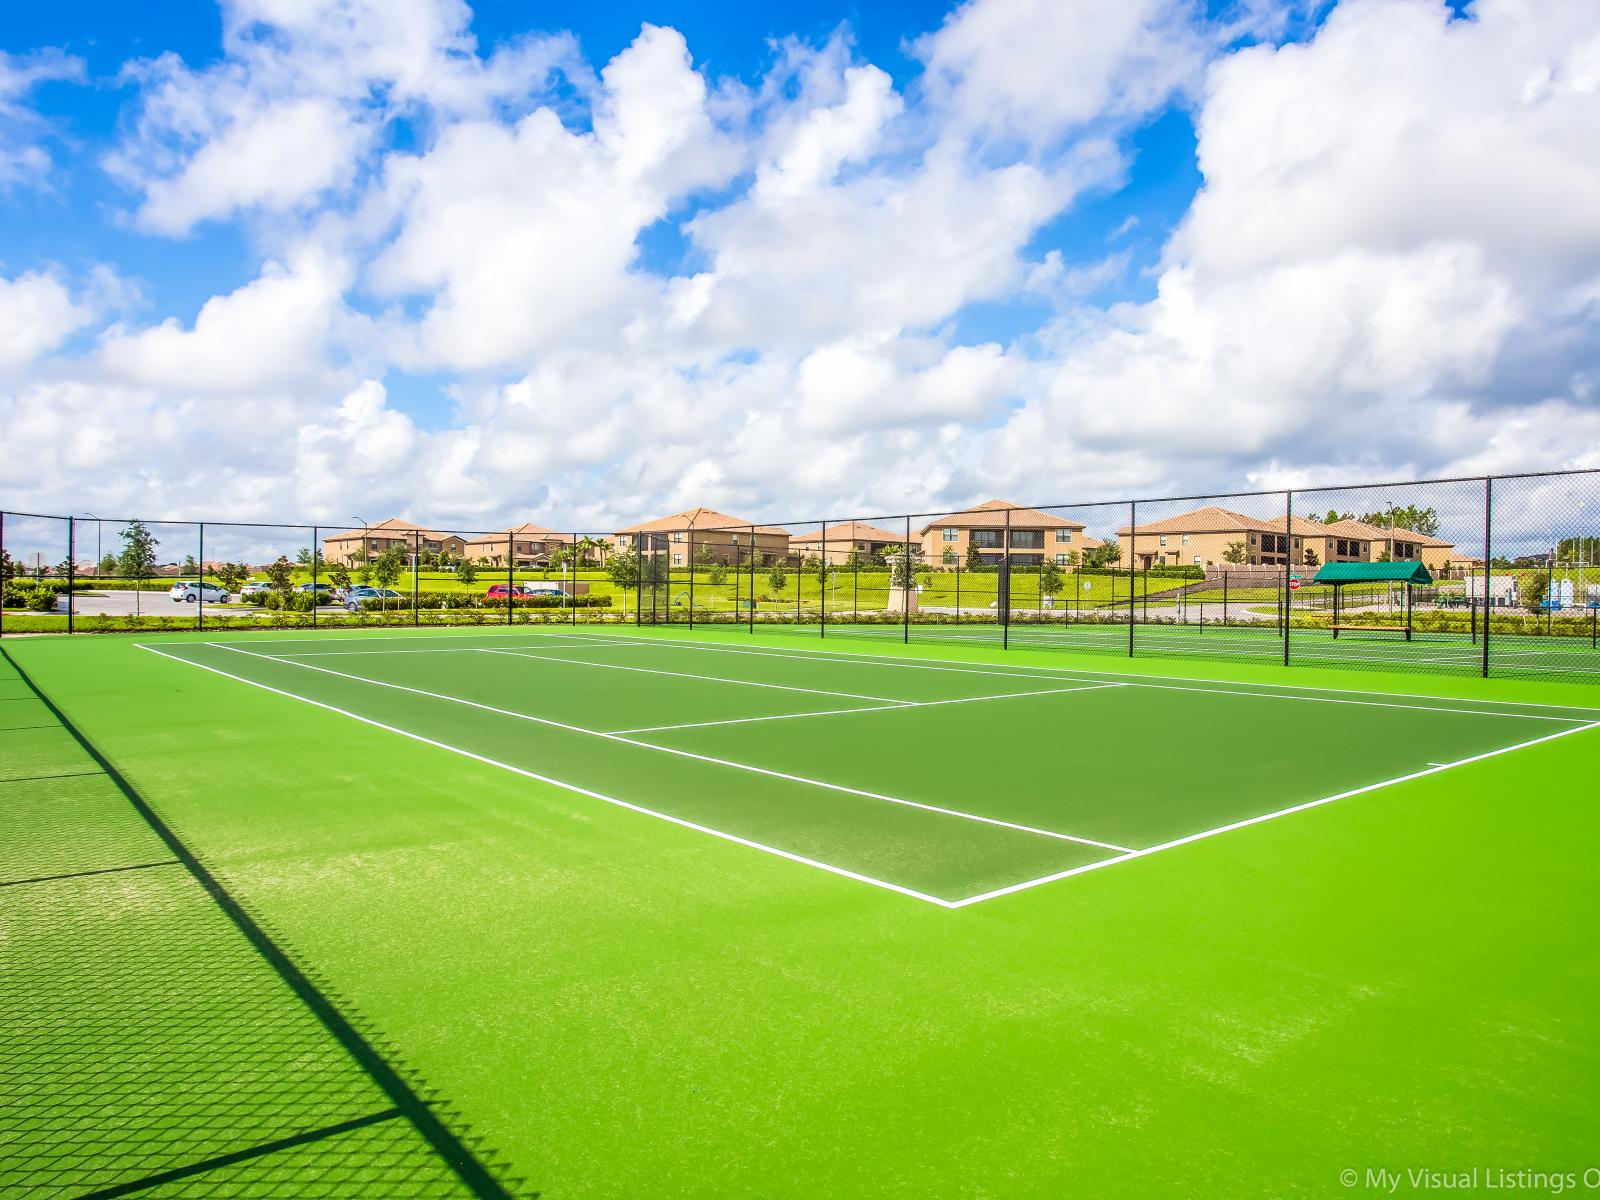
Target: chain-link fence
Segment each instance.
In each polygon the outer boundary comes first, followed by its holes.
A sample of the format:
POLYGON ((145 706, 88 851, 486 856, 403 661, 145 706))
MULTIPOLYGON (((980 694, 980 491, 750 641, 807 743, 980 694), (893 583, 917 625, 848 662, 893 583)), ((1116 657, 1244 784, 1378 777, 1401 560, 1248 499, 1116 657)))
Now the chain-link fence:
POLYGON ((0 515, 5 595, 0 633, 466 624, 644 624, 759 629, 814 637, 951 643, 1106 654, 1600 680, 1600 472, 1592 470, 1030 507, 997 500, 960 510, 760 524, 698 509, 618 531, 557 531, 532 523, 494 530, 428 528, 397 520, 331 525, 151 521, 6 512, 0 515))

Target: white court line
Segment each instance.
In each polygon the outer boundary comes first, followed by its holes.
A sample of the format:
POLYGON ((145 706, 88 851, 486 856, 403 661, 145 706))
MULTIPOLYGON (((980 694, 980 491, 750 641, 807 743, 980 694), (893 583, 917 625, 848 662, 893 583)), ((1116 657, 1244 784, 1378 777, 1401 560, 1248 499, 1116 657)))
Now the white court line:
POLYGON ((553 720, 435 692, 242 649, 228 646, 230 652, 375 686, 423 696, 587 736, 774 778, 1026 833, 1126 853, 1131 848, 1094 839, 1072 835, 796 775, 671 747, 631 739, 620 735, 584 728, 553 720))
POLYGON ((794 862, 945 908, 953 907, 953 902, 900 885, 817 860, 626 801, 500 761, 319 701, 210 666, 171 654, 155 646, 140 644, 137 648, 294 700, 343 716, 373 727, 539 782, 794 862))
MULTIPOLYGON (((1081 668, 1029 668, 1042 674, 1005 670, 992 670, 979 666, 939 666, 848 652, 791 652, 716 646, 670 639, 631 638, 634 642, 726 653, 824 661, 842 658, 850 662, 905 668, 1038 679, 1079 678, 1100 674, 1122 680, 1138 680, 1125 686, 1206 694, 1218 694, 1462 714, 1581 723, 1586 719, 1494 710, 1418 705, 1274 691, 1269 693, 1228 688, 1185 686, 1183 682, 1157 683, 1147 681, 1174 677, 1087 671, 1081 668), (1078 675, 1064 674, 1077 669, 1078 675)), ((1351 695, 1378 696, 1393 695, 1405 698, 1453 700, 1449 697, 1377 692, 1355 692, 1351 695)), ((1600 711, 1583 707, 1532 703, 1526 705, 1589 712, 1600 711)), ((1456 702, 1470 704, 1523 703, 1464 699, 1456 702)), ((1288 688, 1300 685, 1247 684, 1243 687, 1288 688)), ((1319 690, 1340 691, 1345 689, 1315 689, 1300 687, 1300 692, 1307 693, 1319 690)), ((1237 681, 1193 680, 1202 683, 1228 683, 1237 681)))
POLYGON ((612 732, 623 734, 634 734, 838 715, 911 709, 1051 695, 1055 695, 1125 686, 1117 683, 1097 683, 1084 686, 917 702, 898 702, 894 704, 812 712, 780 714, 617 730, 612 732))
POLYGON ((1481 761, 1574 734, 1600 728, 1600 721, 1559 731, 1527 741, 1317 799, 1245 819, 1120 855, 968 897, 950 904, 950 908, 962 908, 1096 870, 1110 865, 1144 857, 1284 816, 1413 780, 1439 774, 1453 768, 1481 761))
MULTIPOLYGON (((530 637, 545 639, 578 641, 609 645, 632 644, 618 641, 610 635, 536 631, 529 627, 497 625, 447 632, 423 632, 417 631, 387 634, 375 634, 359 629, 350 629, 342 636, 332 632, 292 638, 265 637, 271 630, 263 630, 247 639, 239 641, 226 641, 210 639, 181 640, 170 644, 185 646, 202 645, 229 648, 239 645, 286 645, 302 643, 320 644, 345 642, 400 641, 426 641, 471 637, 485 638, 530 637)), ((140 648, 157 649, 146 644, 140 644, 140 648)), ((637 639, 643 643, 649 639, 637 639)))
POLYGON ((470 652, 562 663, 567 665, 634 672, 735 685, 871 701, 888 706, 906 705, 912 702, 887 697, 754 681, 616 664, 591 662, 579 659, 553 658, 547 655, 522 652, 518 649, 476 647, 470 652))

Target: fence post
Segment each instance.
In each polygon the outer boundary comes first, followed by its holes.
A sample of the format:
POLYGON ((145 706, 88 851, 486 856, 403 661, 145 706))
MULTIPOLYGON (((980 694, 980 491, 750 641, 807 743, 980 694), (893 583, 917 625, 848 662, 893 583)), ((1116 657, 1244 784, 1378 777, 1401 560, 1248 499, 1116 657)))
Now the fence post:
MULTIPOLYGON (((902 550, 903 587, 902 591, 903 609, 903 644, 909 644, 911 582, 912 576, 910 557, 910 517, 908 514, 905 518, 905 533, 902 550)), ((891 586, 893 581, 893 572, 891 567, 891 586)))
POLYGON ((693 630, 694 622, 696 559, 692 524, 688 531, 687 540, 687 557, 689 574, 688 605, 688 625, 691 632, 693 630))
POLYGON ((997 593, 1003 589, 1004 596, 996 595, 1002 624, 1002 641, 1003 649, 1009 649, 1009 629, 1011 614, 1011 576, 1010 559, 1011 553, 1010 508, 1004 511, 1004 525, 1000 575, 997 585, 997 593))
POLYGON ((818 575, 819 587, 819 638, 825 639, 827 619, 828 586, 830 578, 830 566, 827 554, 827 522, 824 517, 821 528, 820 541, 820 567, 818 575))
POLYGON ((69 516, 68 521, 68 590, 67 631, 70 636, 74 631, 75 603, 74 589, 75 581, 75 517, 69 516))
MULTIPOLYGON (((4 511, 0 509, 0 550, 4 545, 4 511)), ((0 637, 3 637, 4 611, 3 597, 0 597, 0 637)), ((10 578, 6 576, 4 572, 0 570, 0 592, 2 592, 6 584, 10 582, 10 578)), ((96 572, 98 577, 99 567, 97 562, 96 572)))
MULTIPOLYGON (((413 578, 412 598, 413 626, 417 628, 420 624, 419 597, 420 593, 419 584, 421 566, 420 559, 420 530, 413 530, 412 574, 413 578)), ((317 597, 313 588, 313 601, 317 597)), ((315 561, 315 549, 313 549, 313 561, 315 561)))
MULTIPOLYGON (((198 568, 197 583, 197 629, 203 631, 204 627, 205 556, 204 547, 204 541, 205 523, 202 521, 198 523, 198 552, 197 564, 198 568)), ((71 630, 70 612, 69 614, 69 633, 71 630)))
POLYGON ((755 627, 756 598, 756 573, 758 566, 756 549, 757 545, 755 526, 751 524, 750 531, 750 548, 751 582, 748 632, 753 635, 755 627))
POLYGON ((1490 630, 1492 622, 1491 601, 1492 559, 1492 476, 1485 476, 1484 482, 1484 610, 1481 677, 1488 678, 1490 671, 1490 630))
POLYGON ((1130 587, 1129 610, 1128 652, 1130 658, 1135 655, 1135 637, 1134 633, 1135 609, 1134 605, 1137 525, 1137 510, 1136 501, 1130 501, 1129 546, 1129 583, 1130 587))
POLYGON ((1283 645, 1283 664, 1287 667, 1290 663, 1290 634, 1292 590, 1290 586, 1293 579, 1294 561, 1293 547, 1294 543, 1293 532, 1292 491, 1286 491, 1286 524, 1283 586, 1284 608, 1283 645))
POLYGON ((312 580, 313 584, 311 616, 311 623, 314 629, 317 625, 317 610, 320 604, 320 594, 318 589, 320 557, 320 550, 319 527, 312 526, 312 580))
POLYGON ((506 623, 509 627, 513 622, 513 612, 515 587, 514 570, 514 533, 508 526, 507 557, 507 619, 506 623))

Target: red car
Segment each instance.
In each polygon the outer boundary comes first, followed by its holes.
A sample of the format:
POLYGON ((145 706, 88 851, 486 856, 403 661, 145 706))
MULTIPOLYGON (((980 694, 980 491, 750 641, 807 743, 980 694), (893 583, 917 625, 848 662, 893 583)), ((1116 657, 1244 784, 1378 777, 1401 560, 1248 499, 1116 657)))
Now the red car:
POLYGON ((519 597, 528 597, 535 594, 532 588, 522 583, 517 583, 513 585, 503 584, 496 584, 489 587, 486 593, 486 598, 507 598, 510 594, 519 597))

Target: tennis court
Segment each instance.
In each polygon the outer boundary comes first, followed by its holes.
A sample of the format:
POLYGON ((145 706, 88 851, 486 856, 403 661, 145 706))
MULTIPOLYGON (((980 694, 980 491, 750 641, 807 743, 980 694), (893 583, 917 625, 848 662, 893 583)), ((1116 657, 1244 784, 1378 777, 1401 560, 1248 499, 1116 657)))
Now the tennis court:
POLYGON ((1368 696, 1294 687, 1254 687, 1053 670, 920 662, 609 634, 393 636, 338 646, 323 638, 255 645, 240 639, 141 649, 366 723, 570 791, 574 803, 605 802, 948 908, 964 906, 1172 848, 1254 822, 1592 728, 1600 714, 1516 705, 1368 696), (1177 789, 1150 772, 1132 772, 1115 787, 1074 787, 1074 748, 1093 746, 1116 762, 1143 763, 1154 746, 1176 763, 1200 762, 1211 745, 1243 735, 1251 746, 1252 770, 1177 789), (1311 711, 1329 744, 1364 747, 1358 756, 1330 755, 1308 764, 1294 733, 1311 711))
POLYGON ((713 630, 512 628, 8 640, 0 673, 0 1031, 18 1051, 0 1060, 0 1094, 25 1098, 8 1127, 0 1190, 45 1196, 559 1196, 1057 1194, 1076 1185, 1104 1195, 1326 1193, 1351 1161, 1443 1156, 1463 1140, 1562 1158, 1587 1144, 1600 1033, 1586 942, 1597 883, 1590 781, 1600 717, 1587 688, 1330 672, 1137 662, 951 645, 918 648, 713 630), (1261 1184, 1240 1185, 1240 1154, 1261 1184))

